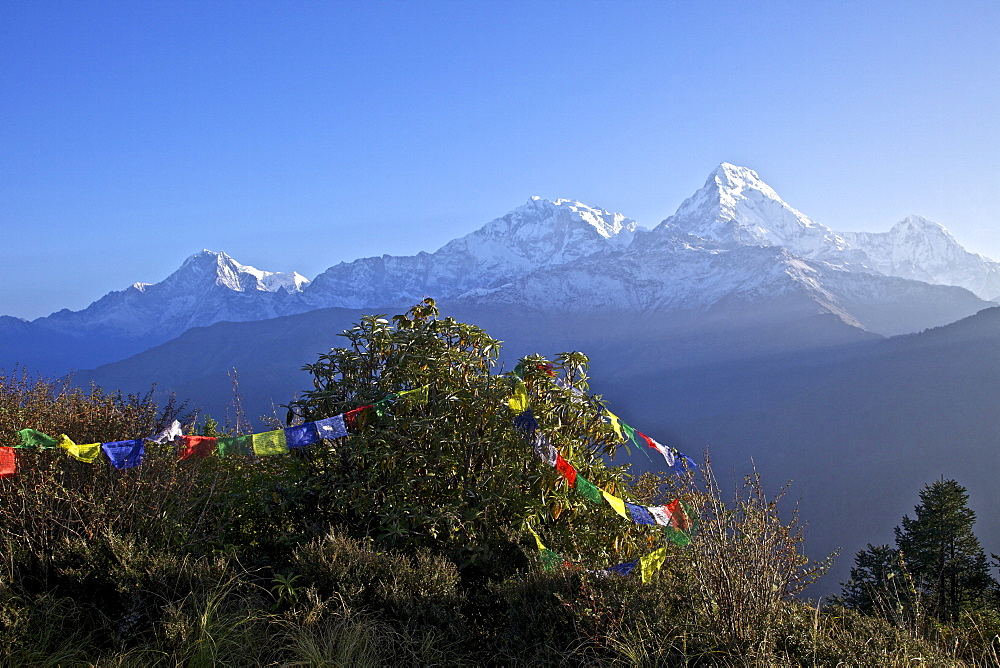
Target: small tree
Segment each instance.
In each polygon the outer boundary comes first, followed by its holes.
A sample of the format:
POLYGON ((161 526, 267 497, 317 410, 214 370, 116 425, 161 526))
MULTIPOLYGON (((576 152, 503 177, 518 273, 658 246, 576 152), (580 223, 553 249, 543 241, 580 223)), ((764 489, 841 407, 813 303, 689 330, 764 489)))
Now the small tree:
POLYGON ((971 602, 982 601, 994 592, 996 583, 990 575, 986 555, 973 531, 976 515, 967 505, 968 496, 966 489, 953 480, 941 480, 926 486, 920 493, 921 503, 915 507, 915 518, 903 517, 901 525, 895 529, 896 542, 919 588, 924 594, 933 613, 941 619, 954 619, 963 606, 971 602))
POLYGON ((378 316, 366 316, 345 334, 349 346, 332 350, 306 369, 312 374, 314 388, 289 406, 289 421, 318 419, 368 405, 373 407, 353 416, 353 434, 330 448, 309 450, 309 472, 294 482, 294 505, 315 530, 333 523, 358 536, 371 536, 383 547, 406 550, 423 548, 445 553, 462 567, 473 565, 506 569, 516 566, 527 524, 538 530, 549 545, 569 558, 608 562, 620 554, 647 551, 656 528, 631 525, 582 499, 552 467, 541 464, 512 422, 517 413, 507 403, 521 382, 525 383, 534 416, 547 437, 585 478, 619 495, 628 478, 624 468, 607 466, 602 456, 615 454, 614 431, 600 416, 600 402, 585 395, 587 358, 579 353, 562 353, 552 362, 537 356, 522 359, 523 374, 495 374, 501 344, 478 327, 441 317, 433 301, 429 299, 390 321, 378 316), (558 372, 565 384, 552 382, 558 372))

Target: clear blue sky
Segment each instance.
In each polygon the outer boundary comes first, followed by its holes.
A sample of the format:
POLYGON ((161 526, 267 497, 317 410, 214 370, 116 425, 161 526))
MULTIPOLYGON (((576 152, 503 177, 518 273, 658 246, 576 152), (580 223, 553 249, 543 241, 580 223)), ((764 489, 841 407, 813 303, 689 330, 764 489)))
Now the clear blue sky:
POLYGON ((340 261, 375 254, 429 252, 537 195, 572 198, 623 213, 650 227, 672 213, 721 160, 753 167, 793 206, 834 229, 882 231, 912 212, 945 224, 968 248, 1000 259, 1000 2, 579 2, 152 2, 5 0, 0 3, 0 217, 6 260, 0 267, 0 314, 34 317, 65 307, 78 309, 113 289, 160 280, 200 248, 226 251, 239 261, 265 269, 315 274, 340 261))

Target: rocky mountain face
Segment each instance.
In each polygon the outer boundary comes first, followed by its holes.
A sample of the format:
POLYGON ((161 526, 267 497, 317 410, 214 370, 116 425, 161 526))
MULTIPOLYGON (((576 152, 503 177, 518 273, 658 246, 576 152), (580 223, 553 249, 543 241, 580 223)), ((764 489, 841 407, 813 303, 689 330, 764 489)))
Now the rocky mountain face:
MULTIPOLYGON (((88 360, 109 361, 118 353, 166 341, 193 327, 224 321, 253 321, 332 307, 381 310, 406 307, 428 295, 449 303, 480 309, 493 305, 529 311, 575 313, 672 314, 680 318, 733 318, 749 314, 782 322, 826 313, 853 327, 884 335, 910 332, 951 322, 990 305, 983 300, 1000 294, 1000 265, 963 249, 942 226, 913 216, 884 233, 840 233, 812 220, 783 201, 753 170, 724 163, 710 175, 704 186, 654 229, 648 231, 622 215, 569 200, 548 201, 537 197, 432 253, 364 258, 332 266, 310 282, 294 272, 273 273, 242 265, 223 253, 204 251, 188 258, 176 272, 157 284, 139 284, 109 294, 79 312, 64 310, 30 322, 0 317, 0 340, 10 352, 30 350, 32 339, 59 337, 77 341, 113 340, 105 360, 97 349, 88 360)), ((0 364, 22 361, 3 354, 0 364)))

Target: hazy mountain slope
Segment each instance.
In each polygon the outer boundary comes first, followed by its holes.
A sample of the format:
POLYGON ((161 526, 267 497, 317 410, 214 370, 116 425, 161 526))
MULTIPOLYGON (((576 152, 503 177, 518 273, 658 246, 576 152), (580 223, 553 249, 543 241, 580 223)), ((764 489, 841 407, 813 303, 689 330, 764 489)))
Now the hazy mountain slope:
POLYGON ((946 324, 990 305, 964 289, 866 273, 856 273, 819 261, 805 260, 778 246, 729 246, 693 241, 691 237, 674 235, 670 230, 658 230, 648 235, 640 235, 627 249, 596 254, 575 263, 542 268, 496 288, 472 290, 459 296, 455 301, 481 307, 500 304, 532 310, 552 310, 564 313, 616 312, 641 314, 674 313, 688 317, 705 316, 720 308, 725 314, 740 310, 768 314, 777 322, 789 317, 829 313, 851 325, 888 336, 946 324))
MULTIPOLYGON (((534 353, 550 355, 567 350, 581 350, 592 357, 595 377, 692 364, 698 362, 740 359, 748 355, 794 351, 871 340, 874 336, 829 315, 775 320, 772 314, 734 310, 708 318, 658 314, 640 317, 609 313, 599 315, 548 313, 501 306, 485 307, 442 304, 443 314, 484 327, 493 336, 504 341, 503 360, 509 369, 523 355, 534 353)), ((214 414, 224 411, 231 398, 228 370, 239 369, 245 406, 252 417, 274 404, 286 403, 294 393, 310 387, 307 375, 299 371, 303 365, 315 361, 318 354, 345 342, 338 334, 358 320, 365 311, 332 308, 261 321, 216 324, 209 327, 194 328, 175 339, 123 360, 75 373, 74 380, 81 384, 93 381, 106 388, 133 391, 146 390, 154 379, 162 390, 173 390, 214 414)), ((400 311, 386 309, 387 316, 400 311)))
POLYGON ((727 476, 746 472, 752 460, 772 485, 791 479, 805 517, 811 520, 810 544, 813 555, 843 548, 845 554, 822 588, 833 591, 848 572, 853 554, 868 542, 892 542, 891 530, 916 502, 919 488, 940 476, 954 477, 970 489, 972 507, 980 514, 977 530, 987 550, 1000 551, 1000 516, 994 511, 1000 501, 995 475, 1000 453, 1000 309, 990 309, 949 326, 884 341, 718 364, 712 362, 665 374, 657 370, 607 380, 612 394, 623 399, 622 417, 648 420, 649 426, 679 447, 697 451, 710 444, 717 470, 727 476))

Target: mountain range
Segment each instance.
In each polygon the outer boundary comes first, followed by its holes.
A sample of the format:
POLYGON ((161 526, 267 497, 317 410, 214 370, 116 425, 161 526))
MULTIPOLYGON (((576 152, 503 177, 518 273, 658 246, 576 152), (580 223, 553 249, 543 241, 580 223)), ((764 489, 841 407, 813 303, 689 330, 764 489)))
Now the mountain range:
POLYGON ((155 285, 138 283, 106 295, 81 311, 63 310, 30 322, 0 315, 1 364, 24 363, 51 373, 109 362, 172 339, 191 328, 223 321, 244 322, 306 312, 320 308, 379 309, 403 308, 429 295, 446 302, 480 309, 503 305, 527 310, 671 317, 678 322, 712 318, 731 321, 768 310, 774 323, 829 314, 851 326, 881 335, 907 333, 951 322, 991 305, 988 300, 1000 294, 1000 264, 965 250, 942 226, 913 215, 884 233, 839 233, 814 221, 785 203, 753 170, 723 163, 710 175, 704 186, 681 204, 677 212, 649 231, 625 216, 569 200, 548 201, 537 197, 432 253, 364 258, 332 266, 310 282, 295 272, 273 273, 246 266, 221 252, 203 251, 188 258, 178 270, 155 285))

